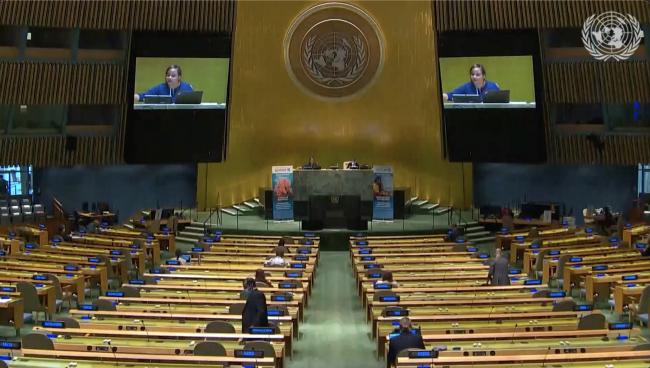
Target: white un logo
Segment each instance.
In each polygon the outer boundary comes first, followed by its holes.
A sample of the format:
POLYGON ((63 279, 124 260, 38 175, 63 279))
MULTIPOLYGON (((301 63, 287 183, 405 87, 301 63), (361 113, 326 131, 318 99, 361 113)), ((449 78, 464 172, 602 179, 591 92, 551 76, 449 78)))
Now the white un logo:
POLYGON ((612 59, 619 61, 625 60, 632 56, 637 49, 644 35, 639 23, 635 17, 629 14, 625 15, 614 11, 610 11, 597 15, 595 14, 591 16, 584 22, 582 32, 582 40, 585 48, 595 59, 605 61, 612 59))

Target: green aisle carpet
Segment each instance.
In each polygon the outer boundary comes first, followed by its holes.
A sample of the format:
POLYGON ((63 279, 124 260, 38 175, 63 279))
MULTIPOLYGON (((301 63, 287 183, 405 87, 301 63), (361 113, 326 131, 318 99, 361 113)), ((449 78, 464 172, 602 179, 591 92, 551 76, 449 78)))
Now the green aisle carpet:
POLYGON ((317 270, 315 287, 306 310, 305 322, 300 325, 301 338, 295 341, 293 360, 287 359, 286 368, 330 368, 334 367, 367 368, 380 368, 385 367, 383 360, 378 360, 375 356, 375 344, 370 338, 370 327, 366 322, 356 290, 348 252, 335 251, 333 252, 321 252, 319 264, 317 270))

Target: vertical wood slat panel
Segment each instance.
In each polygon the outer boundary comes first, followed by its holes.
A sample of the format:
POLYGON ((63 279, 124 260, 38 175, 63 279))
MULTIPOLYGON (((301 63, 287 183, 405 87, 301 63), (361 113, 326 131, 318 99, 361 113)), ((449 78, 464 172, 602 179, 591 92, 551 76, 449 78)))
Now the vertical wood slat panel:
POLYGON ((610 10, 616 10, 620 12, 632 14, 643 23, 650 23, 650 6, 647 1, 641 0, 626 1, 622 0, 610 1, 525 0, 519 1, 487 0, 478 1, 465 0, 432 0, 437 10, 436 27, 438 31, 451 30, 474 30, 536 28, 580 27, 588 16, 610 10), (534 8, 537 11, 526 11, 534 8))
POLYGON ((126 74, 124 65, 104 64, 68 64, 24 62, 10 63, 0 63, 0 75, 6 75, 11 81, 12 88, 0 89, 0 103, 9 104, 60 104, 71 103, 94 104, 119 104, 123 102, 122 96, 126 93, 124 82, 126 74))

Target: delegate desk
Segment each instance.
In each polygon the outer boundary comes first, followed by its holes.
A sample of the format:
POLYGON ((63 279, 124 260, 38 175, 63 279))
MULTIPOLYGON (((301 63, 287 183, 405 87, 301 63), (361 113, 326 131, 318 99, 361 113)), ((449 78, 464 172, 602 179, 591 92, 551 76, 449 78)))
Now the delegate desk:
MULTIPOLYGON (((71 358, 37 358, 21 356, 17 357, 7 363, 10 368, 70 368, 71 358)), ((117 363, 119 367, 123 367, 127 366, 133 368, 152 368, 152 364, 148 362, 141 363, 137 362, 113 361, 100 361, 94 357, 82 359, 84 357, 74 356, 75 368, 115 368, 117 363)), ((188 363, 156 363, 155 368, 188 368, 188 363)), ((203 363, 200 367, 211 368, 224 368, 224 364, 209 364, 203 363)), ((269 365, 265 367, 273 367, 273 365, 269 365)))
POLYGON ((134 110, 226 110, 226 103, 204 102, 206 103, 194 104, 157 104, 137 103, 133 105, 134 110))

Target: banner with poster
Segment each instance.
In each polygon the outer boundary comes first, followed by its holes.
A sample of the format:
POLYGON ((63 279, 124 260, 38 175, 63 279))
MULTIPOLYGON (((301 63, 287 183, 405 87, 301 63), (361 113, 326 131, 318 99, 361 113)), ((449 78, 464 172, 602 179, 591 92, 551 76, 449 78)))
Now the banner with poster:
POLYGON ((273 209, 273 220, 293 220, 293 166, 272 166, 273 209))
POLYGON ((373 219, 386 220, 393 220, 394 216, 393 197, 393 171, 391 166, 373 166, 373 181, 372 185, 373 195, 373 219))

